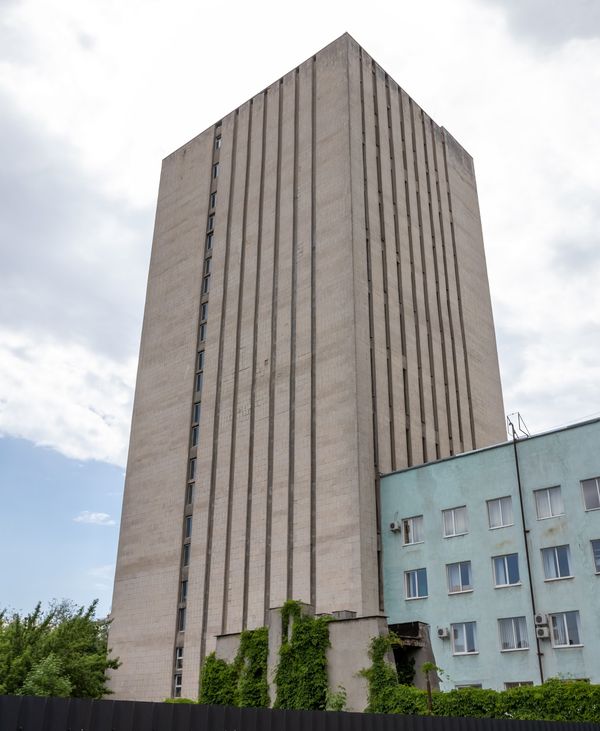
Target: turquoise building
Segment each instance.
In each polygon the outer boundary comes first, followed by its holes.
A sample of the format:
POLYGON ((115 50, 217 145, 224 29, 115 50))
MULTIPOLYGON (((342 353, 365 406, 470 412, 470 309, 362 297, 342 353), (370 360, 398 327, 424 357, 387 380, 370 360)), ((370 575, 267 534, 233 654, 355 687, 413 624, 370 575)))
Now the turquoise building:
POLYGON ((436 664, 443 669, 439 685, 443 690, 466 686, 502 689, 519 684, 538 684, 551 677, 583 679, 600 684, 600 418, 528 438, 501 444, 380 477, 381 527, 385 610, 391 627, 420 627, 420 637, 429 635, 430 649, 436 664))

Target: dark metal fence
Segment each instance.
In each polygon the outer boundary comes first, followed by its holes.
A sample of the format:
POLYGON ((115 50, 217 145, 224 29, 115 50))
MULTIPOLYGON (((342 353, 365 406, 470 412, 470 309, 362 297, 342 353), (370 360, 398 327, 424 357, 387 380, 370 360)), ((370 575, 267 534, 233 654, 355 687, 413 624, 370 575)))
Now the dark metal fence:
POLYGON ((227 707, 102 700, 0 696, 0 731, 593 731, 598 731, 600 725, 589 723, 566 723, 480 719, 445 718, 316 711, 288 711, 264 709, 242 709, 227 707))

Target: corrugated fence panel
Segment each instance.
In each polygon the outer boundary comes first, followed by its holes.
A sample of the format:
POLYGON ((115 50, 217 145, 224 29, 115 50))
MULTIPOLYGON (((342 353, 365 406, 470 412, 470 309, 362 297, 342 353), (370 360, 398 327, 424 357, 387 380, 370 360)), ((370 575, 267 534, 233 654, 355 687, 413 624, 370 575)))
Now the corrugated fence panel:
POLYGON ((599 731, 599 724, 464 718, 449 718, 311 711, 290 711, 266 709, 244 709, 228 707, 102 700, 0 696, 0 731, 599 731))

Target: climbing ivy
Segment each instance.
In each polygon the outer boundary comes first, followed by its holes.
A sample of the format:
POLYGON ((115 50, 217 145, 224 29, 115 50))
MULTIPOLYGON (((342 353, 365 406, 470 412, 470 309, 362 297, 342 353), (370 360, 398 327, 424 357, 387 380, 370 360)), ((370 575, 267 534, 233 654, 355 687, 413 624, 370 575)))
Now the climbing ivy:
POLYGON ((206 658, 202 667, 200 685, 200 691, 199 700, 201 704, 218 705, 235 705, 235 701, 237 680, 235 663, 229 663, 222 659, 216 657, 216 653, 212 652, 206 658))
POLYGON ((217 658, 214 652, 207 656, 202 668, 199 703, 217 705, 232 705, 242 707, 269 707, 269 700, 267 676, 268 630, 265 626, 254 630, 246 630, 241 633, 238 652, 233 662, 229 663, 222 659, 217 658))
POLYGON ((246 630, 241 634, 239 650, 235 662, 238 674, 237 679, 236 704, 241 707, 269 707, 269 694, 267 676, 268 646, 268 628, 262 627, 253 631, 246 630))
POLYGON ((368 705, 365 711, 378 712, 385 702, 385 698, 391 690, 398 686, 398 677, 395 669, 385 659, 386 654, 395 646, 402 645, 402 640, 391 632, 387 635, 374 637, 371 641, 369 652, 369 656, 371 660, 371 667, 360 670, 360 675, 366 678, 368 686, 368 705))
POLYGON ((322 710, 326 708, 328 684, 326 653, 330 645, 328 625, 332 618, 326 616, 314 617, 302 615, 300 602, 287 601, 281 610, 282 626, 282 642, 279 653, 279 661, 275 678, 277 693, 274 707, 285 709, 311 709, 322 710), (293 619, 290 636, 290 619, 293 619))

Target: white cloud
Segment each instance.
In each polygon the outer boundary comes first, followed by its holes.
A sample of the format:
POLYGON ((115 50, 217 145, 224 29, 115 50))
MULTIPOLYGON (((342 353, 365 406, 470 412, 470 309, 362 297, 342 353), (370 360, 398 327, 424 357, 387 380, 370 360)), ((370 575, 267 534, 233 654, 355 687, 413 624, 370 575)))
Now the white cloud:
POLYGON ((133 357, 122 363, 79 345, 57 342, 49 338, 39 340, 7 329, 0 329, 0 434, 25 438, 39 445, 51 447, 68 457, 76 459, 94 459, 120 465, 125 465, 135 372, 135 361, 133 357))
MULTIPOLYGON (((108 526, 114 526, 116 523, 109 514, 101 512, 94 512, 84 510, 77 516, 73 518, 74 522, 97 525, 108 526)), ((106 571, 107 567, 100 567, 106 571)), ((95 569, 96 573, 101 569, 95 569)))

